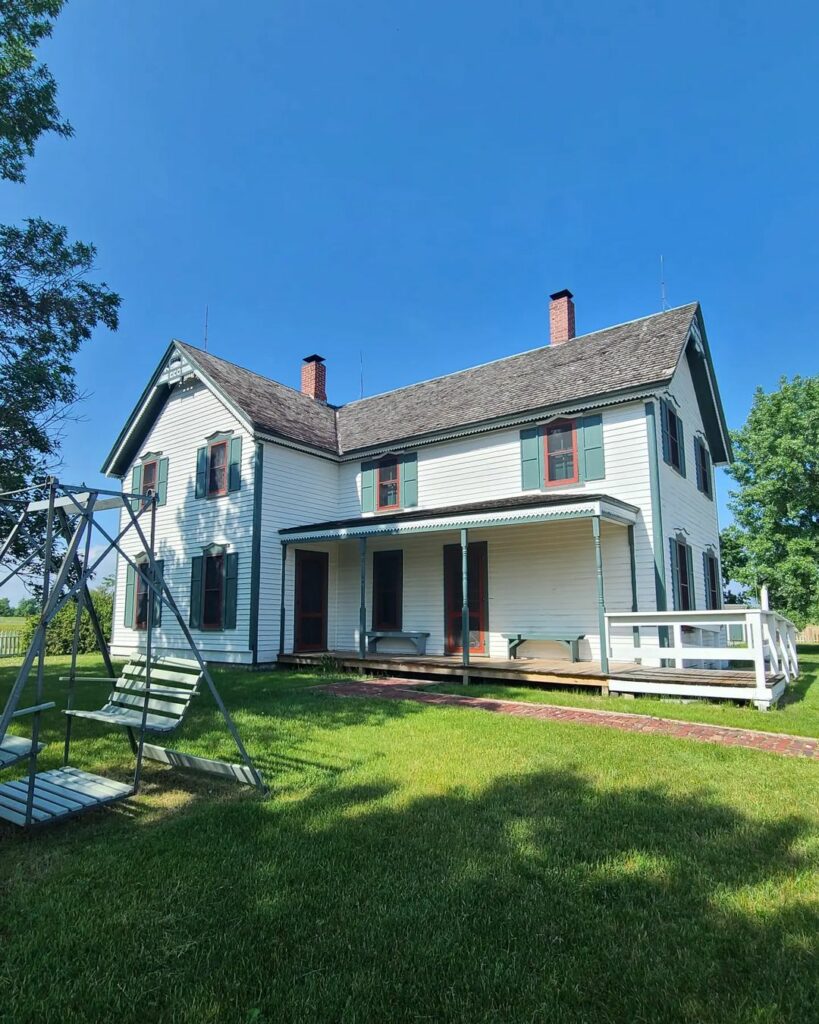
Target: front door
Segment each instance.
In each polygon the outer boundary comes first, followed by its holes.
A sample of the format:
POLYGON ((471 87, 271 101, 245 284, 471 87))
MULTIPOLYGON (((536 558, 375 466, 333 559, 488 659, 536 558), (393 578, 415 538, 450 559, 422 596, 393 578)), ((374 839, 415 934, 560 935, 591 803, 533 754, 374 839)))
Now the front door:
MULTIPOLYGON (((468 544, 468 600, 470 615, 470 653, 485 654, 487 650, 487 549, 486 542, 468 544)), ((462 556, 460 544, 444 546, 445 626, 446 653, 451 654, 462 652, 462 556)))
POLYGON ((324 552, 296 549, 295 554, 295 638, 294 651, 299 652, 322 651, 327 650, 327 603, 328 581, 328 554, 324 552))

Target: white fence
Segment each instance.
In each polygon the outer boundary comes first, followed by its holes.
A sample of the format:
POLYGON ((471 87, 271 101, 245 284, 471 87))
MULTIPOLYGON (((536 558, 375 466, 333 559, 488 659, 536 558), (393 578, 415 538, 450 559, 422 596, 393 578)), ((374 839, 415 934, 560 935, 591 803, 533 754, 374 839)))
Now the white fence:
MULTIPOLYGON (((730 606, 719 610, 642 613, 608 613, 606 617, 608 653, 611 660, 660 667, 723 671, 741 669, 753 671, 756 680, 752 699, 767 705, 772 701, 772 682, 781 676, 786 684, 799 675, 796 645, 796 628, 790 620, 772 611, 740 606, 730 606)), ((722 689, 713 695, 741 696, 722 689)))
POLYGON ((18 632, 0 632, 0 657, 11 657, 20 654, 22 650, 21 647, 22 634, 18 632))

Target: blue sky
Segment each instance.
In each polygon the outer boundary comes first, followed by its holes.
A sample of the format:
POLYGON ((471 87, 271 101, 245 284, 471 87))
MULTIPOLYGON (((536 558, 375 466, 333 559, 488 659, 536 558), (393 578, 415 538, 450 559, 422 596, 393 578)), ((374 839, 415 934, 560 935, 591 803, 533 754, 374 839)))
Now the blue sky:
POLYGON ((60 108, 75 126, 75 139, 41 141, 23 187, 0 181, 0 220, 39 215, 67 225, 72 235, 98 245, 98 275, 124 296, 119 333, 100 332, 78 359, 79 384, 93 395, 66 439, 64 480, 98 482, 101 461, 171 337, 202 345, 205 306, 209 307, 209 350, 297 387, 300 357, 316 350, 328 358, 328 396, 337 403, 358 397, 361 352, 368 394, 536 346, 548 340, 548 293, 567 286, 576 294, 578 334, 651 313, 660 308, 659 255, 664 254, 669 304, 701 300, 730 425, 742 424, 756 385, 772 388, 780 374, 818 373, 819 145, 813 108, 819 91, 819 10, 806 3, 705 3, 399 2, 217 2, 72 0, 42 51, 59 83, 60 108))

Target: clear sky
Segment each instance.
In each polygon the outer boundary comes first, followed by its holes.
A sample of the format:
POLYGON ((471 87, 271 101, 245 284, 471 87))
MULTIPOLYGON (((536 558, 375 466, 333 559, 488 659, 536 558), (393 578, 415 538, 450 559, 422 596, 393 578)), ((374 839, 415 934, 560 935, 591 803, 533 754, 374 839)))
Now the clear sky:
POLYGON ((771 389, 780 375, 819 373, 819 133, 817 127, 819 7, 806 3, 583 3, 482 0, 359 1, 72 0, 42 51, 59 84, 59 103, 77 135, 41 141, 24 186, 0 181, 0 221, 39 215, 67 225, 73 236, 98 245, 98 275, 124 296, 119 333, 100 332, 78 359, 79 385, 93 394, 66 438, 64 480, 99 482, 102 460, 171 337, 202 345, 205 306, 209 306, 209 350, 296 387, 301 357, 316 351, 327 357, 329 400, 340 403, 359 396, 362 353, 365 393, 371 394, 537 346, 548 339, 548 293, 569 286, 576 296, 578 334, 648 314, 660 308, 659 255, 664 254, 669 305, 701 300, 730 426, 742 425, 756 384, 771 389))

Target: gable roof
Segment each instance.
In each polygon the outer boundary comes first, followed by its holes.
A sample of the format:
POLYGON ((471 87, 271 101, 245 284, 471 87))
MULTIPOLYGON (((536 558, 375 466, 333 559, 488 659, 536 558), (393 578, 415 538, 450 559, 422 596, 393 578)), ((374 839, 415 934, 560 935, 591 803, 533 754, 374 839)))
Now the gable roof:
MULTIPOLYGON (((693 303, 575 338, 557 346, 546 346, 334 408, 295 390, 183 342, 173 342, 106 461, 102 471, 118 475, 125 471, 171 387, 159 384, 164 367, 175 348, 224 400, 260 435, 288 440, 331 455, 344 455, 392 445, 397 447, 418 438, 595 399, 606 399, 669 383, 687 347, 695 318, 705 339, 699 303, 693 303)), ((705 341, 710 390, 702 389, 703 397, 712 394, 709 437, 716 462, 729 457, 727 433, 705 341)))

